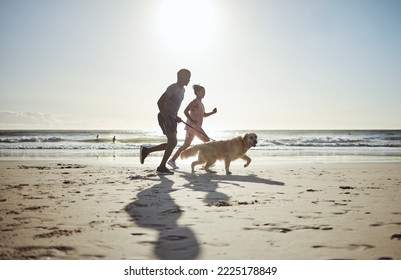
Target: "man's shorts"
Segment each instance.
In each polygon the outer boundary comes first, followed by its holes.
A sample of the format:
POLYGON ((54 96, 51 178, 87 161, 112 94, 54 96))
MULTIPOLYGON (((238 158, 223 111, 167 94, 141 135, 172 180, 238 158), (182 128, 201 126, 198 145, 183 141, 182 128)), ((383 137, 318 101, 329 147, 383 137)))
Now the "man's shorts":
POLYGON ((167 120, 159 113, 158 114, 158 121, 160 126, 162 130, 164 135, 165 135, 168 133, 177 133, 177 122, 175 118, 170 116, 168 116, 167 120), (169 126, 167 125, 166 124, 167 121, 169 123, 169 126))

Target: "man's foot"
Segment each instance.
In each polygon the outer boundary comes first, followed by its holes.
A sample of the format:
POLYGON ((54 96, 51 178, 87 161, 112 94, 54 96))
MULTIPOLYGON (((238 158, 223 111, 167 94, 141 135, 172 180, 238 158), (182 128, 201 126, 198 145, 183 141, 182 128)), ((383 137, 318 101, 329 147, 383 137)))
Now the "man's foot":
POLYGON ((175 173, 171 171, 165 167, 160 167, 160 165, 157 169, 157 173, 159 174, 166 175, 172 175, 175 173))
POLYGON ((167 163, 168 164, 174 169, 179 169, 179 168, 176 164, 174 160, 170 159, 167 163))
POLYGON ((149 154, 148 150, 149 149, 143 146, 141 146, 140 149, 140 163, 143 164, 145 159, 148 155, 149 154))

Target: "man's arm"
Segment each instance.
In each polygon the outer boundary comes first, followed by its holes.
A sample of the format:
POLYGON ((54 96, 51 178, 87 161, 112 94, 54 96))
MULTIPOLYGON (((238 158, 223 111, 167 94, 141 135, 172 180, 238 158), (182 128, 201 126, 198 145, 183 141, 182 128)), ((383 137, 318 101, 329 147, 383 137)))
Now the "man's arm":
POLYGON ((167 119, 167 113, 165 111, 165 104, 167 100, 168 96, 166 90, 166 92, 162 94, 162 95, 159 99, 157 103, 159 110, 164 119, 167 119))

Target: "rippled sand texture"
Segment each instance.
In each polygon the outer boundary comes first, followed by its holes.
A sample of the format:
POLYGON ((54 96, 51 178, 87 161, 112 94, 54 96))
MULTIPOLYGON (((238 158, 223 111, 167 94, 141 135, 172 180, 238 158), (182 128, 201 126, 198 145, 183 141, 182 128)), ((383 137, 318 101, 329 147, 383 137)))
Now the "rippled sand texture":
POLYGON ((240 164, 232 166, 233 176, 225 175, 223 166, 218 163, 214 168, 218 174, 207 174, 200 170, 191 175, 189 166, 182 166, 173 176, 160 176, 155 173, 156 166, 133 163, 119 164, 94 162, 26 161, 0 161, 0 259, 401 259, 401 164, 313 164, 269 165, 266 157, 266 165, 251 165, 245 169, 240 164))

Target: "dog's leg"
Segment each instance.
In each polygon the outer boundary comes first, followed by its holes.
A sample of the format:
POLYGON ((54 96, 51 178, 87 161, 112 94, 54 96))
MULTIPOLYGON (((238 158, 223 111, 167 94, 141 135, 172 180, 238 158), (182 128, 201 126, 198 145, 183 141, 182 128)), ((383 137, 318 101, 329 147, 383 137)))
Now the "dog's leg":
POLYGON ((226 157, 225 160, 225 167, 226 173, 227 175, 231 175, 232 174, 229 169, 231 161, 232 160, 228 157, 226 157))
POLYGON ((201 156, 203 155, 200 154, 199 153, 198 158, 196 161, 192 162, 191 166, 192 170, 192 173, 195 173, 195 166, 198 165, 202 164, 206 162, 205 158, 201 156))
POLYGON ((245 161, 247 162, 245 164, 244 167, 250 166, 249 165, 251 162, 251 158, 246 155, 245 155, 241 158, 245 161))
POLYGON ((195 173, 195 166, 199 164, 200 164, 198 160, 193 162, 192 161, 191 167, 192 173, 195 173))
POLYGON ((210 169, 210 168, 215 162, 216 161, 212 162, 214 161, 208 161, 205 166, 204 168, 205 170, 206 171, 210 173, 217 173, 217 172, 210 169))

